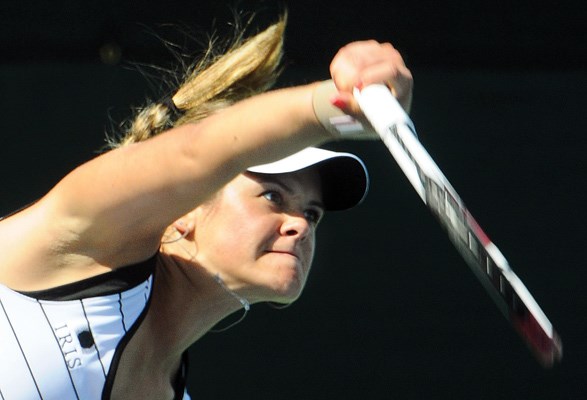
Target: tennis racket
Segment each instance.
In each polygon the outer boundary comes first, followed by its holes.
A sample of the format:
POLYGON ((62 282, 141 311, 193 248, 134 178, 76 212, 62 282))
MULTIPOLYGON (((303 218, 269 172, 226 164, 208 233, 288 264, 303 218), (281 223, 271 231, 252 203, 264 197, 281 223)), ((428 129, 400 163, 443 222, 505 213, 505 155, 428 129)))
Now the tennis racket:
POLYGON ((523 283, 513 271, 504 256, 483 231, 470 213, 460 197, 418 139, 413 123, 386 86, 382 85, 371 85, 360 90, 356 89, 354 95, 361 109, 423 201, 444 228, 454 245, 494 300, 502 312, 520 335, 542 365, 547 368, 551 367, 562 359, 562 342, 545 314, 523 283))

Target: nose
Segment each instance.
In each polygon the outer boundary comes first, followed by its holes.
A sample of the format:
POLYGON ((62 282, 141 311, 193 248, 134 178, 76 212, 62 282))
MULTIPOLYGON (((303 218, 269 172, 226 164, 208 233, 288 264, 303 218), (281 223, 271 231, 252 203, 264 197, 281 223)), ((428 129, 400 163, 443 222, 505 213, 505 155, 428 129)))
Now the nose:
POLYGON ((280 230, 280 233, 285 236, 297 236, 301 240, 305 239, 308 235, 310 231, 310 225, 306 218, 302 215, 298 215, 286 214, 283 223, 280 230))

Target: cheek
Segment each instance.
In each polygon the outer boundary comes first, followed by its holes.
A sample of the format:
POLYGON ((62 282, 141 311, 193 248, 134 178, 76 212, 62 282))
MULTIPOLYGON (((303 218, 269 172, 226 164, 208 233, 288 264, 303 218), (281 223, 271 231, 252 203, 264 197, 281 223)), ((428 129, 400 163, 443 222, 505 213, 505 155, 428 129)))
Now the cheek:
POLYGON ((209 226, 201 232, 201 250, 206 252, 209 258, 213 258, 218 261, 222 260, 223 265, 242 264, 247 264, 257 259, 267 247, 269 243, 273 240, 274 232, 269 227, 270 224, 261 217, 243 217, 242 215, 231 217, 226 215, 227 218, 217 219, 213 225, 209 226))
POLYGON ((307 238, 306 242, 304 242, 303 247, 302 247, 305 259, 305 264, 307 265, 307 269, 309 270, 311 266, 315 254, 316 242, 315 237, 313 234, 312 236, 307 238))
POLYGON ((246 219, 233 207, 227 207, 223 198, 219 196, 216 200, 203 207, 199 218, 196 223, 196 231, 198 235, 198 239, 197 244, 201 251, 211 251, 216 253, 216 256, 221 256, 231 252, 235 244, 239 244, 239 238, 243 238, 243 232, 246 225, 246 219))
POLYGON ((244 250, 250 240, 250 236, 244 227, 247 224, 238 222, 228 226, 216 225, 211 233, 209 230, 210 237, 204 239, 204 241, 208 247, 208 251, 213 251, 216 257, 225 258, 233 256, 242 256, 244 250))

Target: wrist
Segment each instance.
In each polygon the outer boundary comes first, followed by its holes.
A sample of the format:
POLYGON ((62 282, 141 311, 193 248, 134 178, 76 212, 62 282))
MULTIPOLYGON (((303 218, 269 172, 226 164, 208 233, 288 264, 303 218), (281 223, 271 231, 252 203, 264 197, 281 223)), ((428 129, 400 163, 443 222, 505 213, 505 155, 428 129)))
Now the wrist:
POLYGON ((331 139, 343 140, 346 139, 369 139, 378 138, 378 136, 367 120, 361 115, 351 115, 346 113, 341 109, 333 104, 333 99, 335 99, 338 93, 336 86, 332 80, 328 80, 317 83, 312 92, 312 104, 315 116, 319 123, 330 136, 331 139))

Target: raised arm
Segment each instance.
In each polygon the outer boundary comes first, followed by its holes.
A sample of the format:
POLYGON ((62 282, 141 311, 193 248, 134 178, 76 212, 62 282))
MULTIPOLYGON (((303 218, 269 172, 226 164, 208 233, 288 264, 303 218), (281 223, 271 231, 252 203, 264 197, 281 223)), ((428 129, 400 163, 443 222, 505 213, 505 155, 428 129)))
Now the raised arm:
POLYGON ((201 203, 241 172, 250 166, 276 160, 305 147, 326 141, 329 135, 317 122, 312 109, 312 85, 265 93, 240 102, 196 124, 188 124, 171 130, 146 141, 119 148, 94 159, 78 168, 63 179, 41 202, 54 217, 68 222, 67 231, 76 232, 80 240, 72 243, 83 248, 70 249, 75 252, 96 251, 107 265, 115 265, 144 258, 156 250, 162 233, 169 224, 201 203))
MULTIPOLYGON (((44 279, 60 268, 79 272, 79 277, 90 275, 143 260, 157 251, 164 230, 175 220, 199 205, 247 167, 276 160, 311 145, 315 145, 337 138, 322 126, 316 116, 313 100, 317 83, 258 94, 227 106, 217 107, 203 117, 178 123, 175 127, 147 140, 121 147, 97 157, 72 171, 35 205, 0 224, 0 236, 4 242, 3 248, 11 249, 0 275, 0 281, 12 282, 13 287, 29 286, 27 279, 44 279)), ((331 74, 337 88, 327 101, 352 113, 356 109, 349 92, 354 86, 376 82, 384 82, 393 87, 404 107, 408 108, 411 98, 411 75, 397 52, 388 44, 367 41, 349 44, 336 55, 331 66, 331 74)), ((174 102, 190 115, 190 103, 176 94, 174 102)), ((232 63, 226 70, 239 67, 240 63, 232 63)), ((225 79, 209 77, 221 82, 225 79)))

